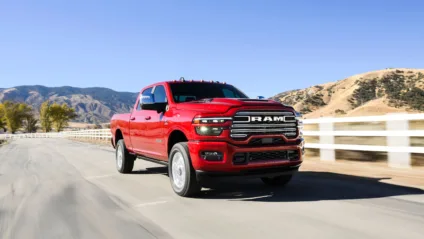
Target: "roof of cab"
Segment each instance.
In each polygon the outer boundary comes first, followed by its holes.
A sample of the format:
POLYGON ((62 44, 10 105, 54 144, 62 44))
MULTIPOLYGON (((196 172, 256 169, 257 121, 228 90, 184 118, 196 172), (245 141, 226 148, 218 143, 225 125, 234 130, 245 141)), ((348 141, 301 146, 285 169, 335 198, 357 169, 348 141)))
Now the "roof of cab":
POLYGON ((163 83, 179 83, 177 82, 181 83, 192 82, 209 83, 213 83, 226 84, 226 82, 222 82, 210 80, 192 80, 194 79, 187 80, 183 77, 182 77, 178 80, 173 80, 162 82, 163 83))
POLYGON ((184 77, 182 77, 178 80, 173 80, 158 82, 151 84, 143 88, 142 90, 149 88, 154 86, 161 85, 169 83, 189 83, 193 82, 206 83, 226 84, 226 82, 222 82, 210 80, 196 80, 190 79, 192 80, 185 80, 184 77))

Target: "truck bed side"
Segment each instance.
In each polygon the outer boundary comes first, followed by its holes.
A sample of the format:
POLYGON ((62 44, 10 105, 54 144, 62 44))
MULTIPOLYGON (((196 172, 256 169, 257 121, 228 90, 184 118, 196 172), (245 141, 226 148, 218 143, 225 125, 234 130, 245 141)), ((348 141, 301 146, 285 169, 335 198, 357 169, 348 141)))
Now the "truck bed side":
POLYGON ((131 115, 130 113, 127 113, 123 114, 114 114, 111 120, 110 127, 112 135, 112 142, 115 148, 115 146, 118 138, 122 136, 124 140, 126 146, 128 150, 132 150, 131 140, 130 139, 130 135, 129 122, 131 115))

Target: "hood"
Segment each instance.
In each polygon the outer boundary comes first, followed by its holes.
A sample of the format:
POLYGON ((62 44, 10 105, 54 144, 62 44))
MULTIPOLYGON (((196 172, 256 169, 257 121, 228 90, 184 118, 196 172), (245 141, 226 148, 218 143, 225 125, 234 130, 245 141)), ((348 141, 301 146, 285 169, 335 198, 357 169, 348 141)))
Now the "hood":
POLYGON ((293 108, 289 106, 283 104, 272 100, 260 99, 247 99, 225 98, 214 98, 210 99, 204 99, 197 101, 193 101, 176 104, 178 109, 187 110, 218 113, 224 113, 232 108, 245 107, 245 106, 250 107, 270 107, 274 109, 276 108, 280 108, 283 110, 293 110, 293 108))

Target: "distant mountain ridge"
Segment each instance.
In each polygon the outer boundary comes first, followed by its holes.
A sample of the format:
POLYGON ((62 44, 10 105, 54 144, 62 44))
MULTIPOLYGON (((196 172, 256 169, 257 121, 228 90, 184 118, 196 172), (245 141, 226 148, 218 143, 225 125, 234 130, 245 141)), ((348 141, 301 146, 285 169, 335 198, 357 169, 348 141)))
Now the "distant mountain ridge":
POLYGON ((49 87, 38 85, 27 85, 23 86, 18 86, 10 88, 0 88, 0 102, 7 100, 22 102, 24 102, 30 105, 36 110, 38 111, 40 106, 46 99, 60 104, 66 103, 76 109, 79 117, 74 121, 89 123, 104 123, 109 121, 113 114, 129 112, 134 103, 138 93, 124 92, 119 92, 106 88, 99 87, 81 88, 68 86, 58 87, 49 87))

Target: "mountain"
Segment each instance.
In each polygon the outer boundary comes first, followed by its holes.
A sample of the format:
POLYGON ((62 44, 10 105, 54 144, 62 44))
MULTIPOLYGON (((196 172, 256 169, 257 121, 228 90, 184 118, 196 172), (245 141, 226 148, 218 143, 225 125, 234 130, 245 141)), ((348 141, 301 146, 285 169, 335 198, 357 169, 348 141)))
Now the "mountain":
POLYGON ((314 118, 326 116, 354 116, 377 115, 400 112, 413 113, 424 112, 424 69, 410 69, 400 68, 394 69, 390 68, 356 75, 334 82, 314 86, 304 89, 283 92, 270 98, 283 103, 294 106, 295 109, 303 113, 305 118, 314 118))
POLYGON ((67 86, 61 87, 48 87, 37 85, 32 86, 19 86, 11 88, 3 89, 0 88, 0 102, 8 100, 24 102, 30 105, 35 109, 38 110, 40 106, 46 99, 60 104, 66 103, 76 109, 79 116, 75 121, 77 122, 94 123, 105 123, 109 121, 113 114, 120 113, 129 112, 133 105, 137 96, 137 93, 124 92, 117 92, 107 88, 94 87, 92 88, 80 88, 67 86))

